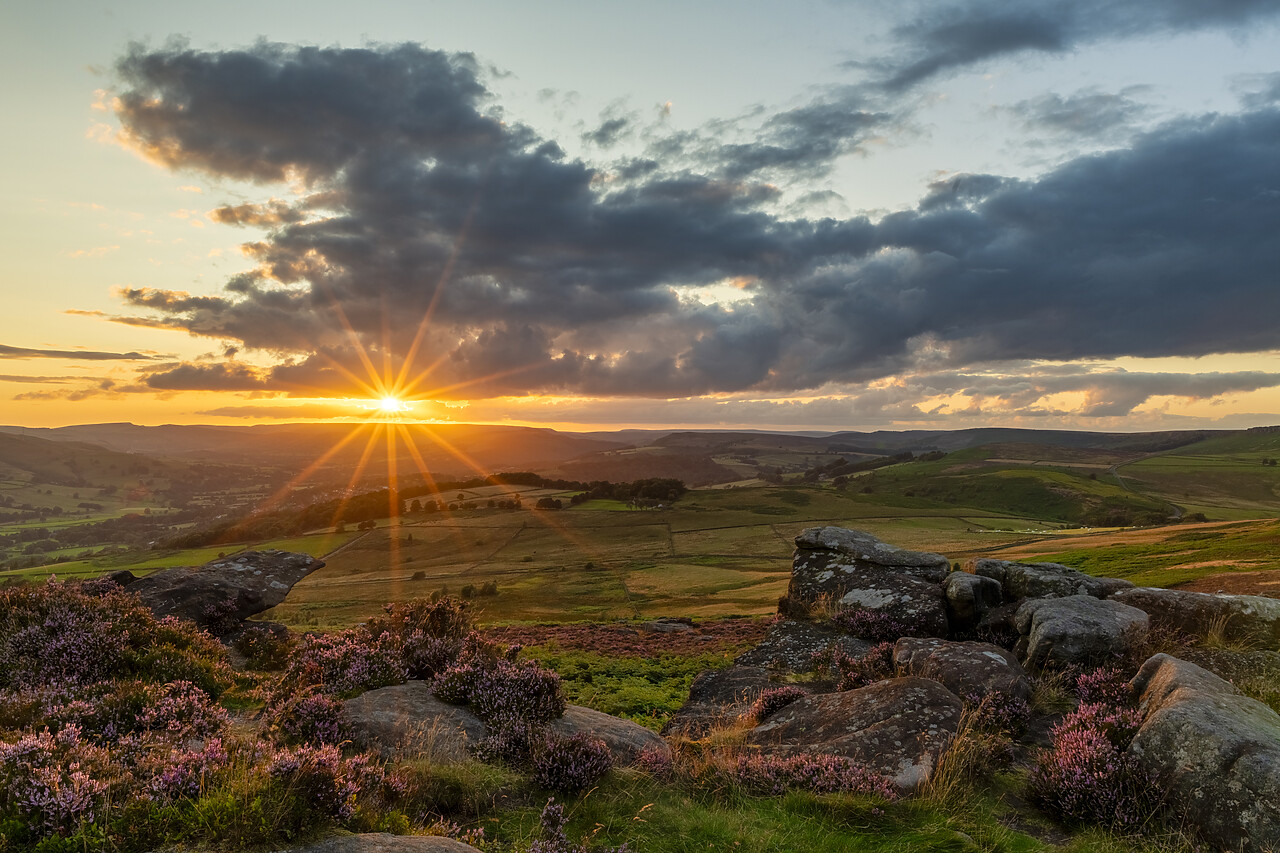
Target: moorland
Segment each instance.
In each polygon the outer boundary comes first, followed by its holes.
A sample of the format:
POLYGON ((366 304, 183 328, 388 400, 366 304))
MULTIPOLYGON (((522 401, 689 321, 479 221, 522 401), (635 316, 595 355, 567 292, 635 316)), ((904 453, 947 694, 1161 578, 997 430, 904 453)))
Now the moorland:
MULTIPOLYGON (((494 644, 519 643, 521 659, 555 674, 563 698, 659 730, 683 702, 697 672, 724 666, 760 639, 788 586, 794 537, 805 528, 829 525, 861 529, 901 547, 941 553, 958 566, 975 557, 1054 562, 1148 586, 1280 595, 1280 428, 1144 434, 979 430, 948 432, 803 434, 635 431, 581 435, 495 427, 441 429, 420 434, 403 426, 232 428, 101 425, 45 431, 0 427, 0 583, 33 590, 52 576, 69 588, 125 568, 137 576, 255 549, 278 549, 320 556, 326 565, 296 584, 283 603, 256 618, 287 627, 292 656, 305 658, 310 636, 349 637, 404 602, 457 601, 494 644), (692 621, 697 637, 653 643, 639 628, 665 616, 692 621)), ((644 850, 1044 849, 1049 844, 1092 850, 1176 847, 1187 842, 1167 829, 1136 835, 1061 821, 1021 802, 1017 780, 998 773, 892 804, 859 794, 789 793, 771 797, 715 773, 676 784, 630 769, 568 798, 570 835, 592 835, 597 846, 632 840, 644 850)), ((488 850, 524 849, 536 835, 546 789, 501 764, 475 762, 417 770, 414 806, 370 806, 358 815, 312 814, 242 761, 239 778, 150 806, 129 818, 150 828, 138 837, 106 829, 55 832, 31 844, 48 850, 178 842, 200 846, 273 845, 336 829, 488 831, 488 850), (252 828, 224 811, 255 796, 275 809, 252 828)), ((279 686, 298 676, 289 665, 231 672, 216 645, 179 631, 132 676, 147 690, 163 692, 174 667, 202 677, 218 708, 198 711, 281 729, 279 686)), ((1046 684, 1044 703, 1062 702, 1063 684, 1046 684)), ((1280 695, 1268 681, 1259 695, 1280 695)))

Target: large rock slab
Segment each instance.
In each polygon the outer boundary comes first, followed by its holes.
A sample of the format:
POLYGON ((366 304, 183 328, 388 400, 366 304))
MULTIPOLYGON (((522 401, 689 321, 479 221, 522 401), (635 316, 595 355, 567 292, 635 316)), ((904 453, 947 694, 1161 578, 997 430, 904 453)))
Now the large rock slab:
MULTIPOLYGON (((485 737, 488 732, 486 724, 466 707, 448 704, 435 697, 428 682, 412 681, 407 683, 372 690, 346 701, 344 705, 353 730, 353 742, 364 748, 374 750, 388 758, 427 754, 439 760, 458 760, 467 756, 469 747, 485 737)), ((567 736, 583 733, 601 739, 610 749, 616 766, 632 765, 646 748, 667 748, 666 742, 655 733, 634 722, 581 706, 568 705, 563 716, 551 723, 551 730, 567 736)))
POLYGON ((958 728, 962 705, 961 700, 936 681, 915 677, 886 679, 854 691, 806 696, 791 703, 748 733, 748 742, 767 753, 790 755, 800 753, 832 754, 848 757, 891 779, 902 792, 915 791, 930 778, 958 728))
POLYGON ((796 673, 806 673, 814 670, 813 656, 833 645, 849 657, 861 657, 871 648, 871 644, 853 637, 846 633, 809 622, 788 619, 779 622, 770 628, 765 637, 752 649, 735 659, 735 665, 754 667, 777 668, 796 673))
POLYGON ((1269 648, 1280 648, 1280 599, 1258 596, 1212 594, 1169 589, 1140 587, 1114 592, 1111 599, 1140 609, 1149 614, 1154 623, 1200 639, 1216 630, 1221 630, 1226 639, 1259 642, 1269 648))
POLYGON ((1145 718, 1129 749, 1143 769, 1159 781, 1171 805, 1214 848, 1247 853, 1280 850, 1280 716, 1262 703, 1239 694, 1233 686, 1198 666, 1161 653, 1147 660, 1131 683, 1145 718))
POLYGON ((1147 613, 1114 600, 1104 600, 1088 595, 1073 595, 1060 598, 1028 599, 1019 608, 1015 616, 1015 624, 1021 635, 1016 651, 1025 664, 1036 666, 1104 663, 1132 652, 1147 636, 1149 620, 1147 613))
POLYGON ((468 746, 482 739, 486 733, 486 725, 467 708, 445 703, 434 696, 428 683, 420 681, 411 681, 404 684, 385 687, 366 692, 344 702, 353 732, 353 741, 363 748, 375 750, 387 757, 427 753, 444 760, 457 760, 467 757, 468 746))
POLYGON ((272 550, 244 552, 194 568, 184 567, 160 571, 130 583, 128 589, 158 616, 175 616, 192 620, 203 627, 209 627, 220 633, 233 628, 239 622, 283 602, 294 584, 326 564, 322 561, 306 554, 272 550))
MULTIPOLYGON (((398 836, 385 833, 366 833, 332 838, 303 847, 286 849, 288 853, 479 853, 478 849, 453 839, 435 836, 398 836)), ((279 853, 286 853, 283 848, 279 853)))
POLYGON ((762 667, 736 665, 722 670, 710 670, 700 673, 691 684, 689 698, 661 730, 663 735, 682 735, 693 738, 703 738, 714 728, 736 721, 751 705, 762 691, 772 686, 768 672, 762 667))
POLYGON ((1134 587, 1132 583, 1123 579, 1094 577, 1067 566, 1054 563, 1021 563, 990 559, 977 559, 967 570, 973 574, 1000 581, 1005 601, 1010 602, 1026 598, 1064 597, 1079 595, 1087 595, 1098 598, 1105 598, 1120 590, 1134 587))
POLYGON ((643 752, 652 749, 666 751, 670 749, 665 740, 656 733, 634 722, 581 706, 568 705, 563 716, 551 723, 551 730, 566 737, 582 733, 598 738, 607 745, 613 757, 615 766, 628 766, 635 763, 643 752))
POLYGON ((900 675, 913 675, 938 681, 954 694, 966 700, 972 697, 980 698, 992 692, 999 692, 1023 700, 1030 700, 1031 684, 1022 666, 1011 652, 989 643, 979 642, 953 642, 932 638, 902 638, 895 643, 893 653, 894 667, 900 675))
POLYGON ((839 572, 853 568, 882 570, 915 577, 935 583, 940 583, 951 570, 947 557, 934 553, 909 551, 892 546, 863 531, 834 527, 806 528, 795 540, 796 550, 793 560, 792 596, 804 600, 814 600, 817 596, 839 590, 839 572))

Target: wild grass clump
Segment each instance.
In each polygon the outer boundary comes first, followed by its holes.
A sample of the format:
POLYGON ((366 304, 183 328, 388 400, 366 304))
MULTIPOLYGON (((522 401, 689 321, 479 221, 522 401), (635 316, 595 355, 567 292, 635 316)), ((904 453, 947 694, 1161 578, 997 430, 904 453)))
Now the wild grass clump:
POLYGON ((566 818, 563 806, 556 803, 553 798, 548 800, 540 816, 540 831, 541 837, 533 841, 529 849, 529 853, 594 853, 630 853, 631 849, 627 844, 614 848, 592 848, 583 843, 570 842, 565 832, 566 818))
POLYGON ((743 713, 741 720, 744 724, 755 726, 793 702, 807 695, 808 691, 794 685, 786 685, 781 687, 768 688, 762 691, 747 711, 743 713))

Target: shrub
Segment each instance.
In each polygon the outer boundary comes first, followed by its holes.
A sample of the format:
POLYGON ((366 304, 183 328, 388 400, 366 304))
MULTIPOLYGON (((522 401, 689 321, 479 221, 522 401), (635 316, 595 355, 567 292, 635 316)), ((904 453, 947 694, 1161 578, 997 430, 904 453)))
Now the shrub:
POLYGON ((1117 706, 1128 704, 1132 699, 1132 690, 1123 672, 1117 668, 1100 667, 1089 672, 1080 674, 1075 681, 1075 692, 1081 703, 1092 704, 1101 703, 1117 706))
POLYGON ((267 713, 272 729, 287 743, 301 743, 315 745, 340 745, 350 738, 350 725, 343 703, 327 694, 309 691, 283 699, 268 707, 267 713))
POLYGON ((246 628, 234 641, 234 648, 245 656, 251 669, 272 671, 284 668, 288 660, 293 644, 287 629, 264 625, 253 625, 246 628))
POLYGON ((863 608, 849 608, 841 611, 832 616, 830 622, 836 628, 859 638, 874 642, 896 640, 902 637, 931 636, 931 632, 926 628, 921 620, 904 615, 863 608))
POLYGON ((84 740, 77 726, 69 725, 53 736, 47 728, 39 733, 25 735, 13 743, 0 743, 0 803, 8 803, 27 823, 27 827, 39 836, 70 832, 85 824, 91 823, 105 811, 111 776, 111 768, 107 751, 84 740))
POLYGON ((648 746, 640 753, 634 765, 643 772, 660 780, 668 780, 673 777, 675 769, 673 752, 670 748, 657 746, 648 746))
POLYGON ((139 727, 146 730, 161 731, 175 738, 184 739, 195 737, 204 738, 219 732, 228 722, 227 712, 211 702, 209 696, 189 682, 177 681, 153 689, 153 698, 150 705, 142 711, 138 718, 139 727))
POLYGON ((358 796, 367 789, 380 787, 385 778, 380 767, 372 763, 368 755, 359 755, 344 759, 337 747, 329 745, 316 747, 303 745, 294 749, 282 750, 270 760, 267 769, 270 776, 283 782, 296 792, 313 808, 323 814, 346 821, 355 815, 358 796))
POLYGON ((142 795, 145 799, 160 800, 171 800, 180 797, 195 797, 202 793, 215 775, 229 765, 229 756, 220 738, 213 738, 198 750, 173 749, 165 756, 151 762, 150 778, 145 784, 142 795))
POLYGON ((563 793, 576 793, 593 785, 613 767, 612 757, 608 747, 602 740, 580 733, 566 737, 547 733, 533 756, 532 765, 534 780, 549 789, 563 793))
POLYGON ((242 621, 239 615, 239 604, 235 597, 227 597, 222 600, 210 603, 203 607, 197 620, 197 624, 215 636, 221 637, 234 631, 238 628, 242 621))
POLYGON ((531 662, 517 663, 505 657, 497 657, 494 649, 473 638, 459 659, 435 680, 435 694, 443 701, 455 704, 467 704, 486 723, 497 723, 512 719, 520 719, 533 724, 543 724, 562 716, 566 703, 560 689, 560 678, 556 673, 531 662))
POLYGON ((981 696, 971 695, 965 697, 965 701, 972 725, 975 729, 988 732, 1003 733, 1018 739, 1026 732, 1031 713, 1030 705, 1023 699, 996 690, 981 696))
POLYGON ((821 793, 860 793, 877 795, 887 800, 896 800, 897 792, 890 780, 844 757, 828 755, 802 753, 786 757, 771 755, 748 755, 740 757, 734 775, 738 782, 753 792, 774 795, 797 789, 821 793))
POLYGON ((408 674, 401 650, 390 635, 382 634, 372 638, 366 630, 352 629, 332 635, 309 635, 304 637, 299 651, 290 662, 282 684, 291 687, 299 685, 315 685, 326 692, 338 694, 402 683, 406 680, 408 674))
MULTIPOLYGON (((566 820, 563 806, 555 803, 554 798, 549 799, 540 816, 540 829, 542 837, 534 841, 529 848, 530 853, 588 853, 592 850, 584 844, 574 844, 569 841, 564 830, 566 820)), ((630 848, 625 844, 617 848, 597 848, 595 853, 629 853, 630 848)))
POLYGON ((783 708, 808 694, 804 689, 793 685, 764 689, 751 706, 742 716, 743 721, 752 725, 756 725, 783 708))

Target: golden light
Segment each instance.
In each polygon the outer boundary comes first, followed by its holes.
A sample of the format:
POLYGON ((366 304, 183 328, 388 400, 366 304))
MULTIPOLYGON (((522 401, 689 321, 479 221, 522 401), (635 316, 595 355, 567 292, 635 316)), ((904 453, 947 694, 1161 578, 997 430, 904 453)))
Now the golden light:
POLYGON ((407 411, 409 408, 408 404, 393 396, 383 396, 377 402, 377 407, 379 411, 389 414, 407 411))

